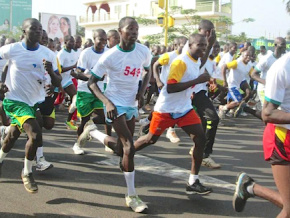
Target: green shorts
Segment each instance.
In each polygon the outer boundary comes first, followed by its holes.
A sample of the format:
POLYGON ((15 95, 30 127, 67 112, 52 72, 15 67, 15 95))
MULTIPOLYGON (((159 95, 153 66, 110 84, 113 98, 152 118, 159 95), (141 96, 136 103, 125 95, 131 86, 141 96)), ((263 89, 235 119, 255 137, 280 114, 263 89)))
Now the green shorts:
POLYGON ((86 117, 90 115, 94 110, 99 109, 103 109, 103 102, 101 101, 92 94, 91 93, 83 92, 77 92, 77 99, 76 104, 78 112, 79 113, 81 117, 86 117))
POLYGON ((36 115, 36 109, 38 108, 38 104, 36 104, 32 107, 27 104, 23 102, 16 101, 7 99, 4 99, 3 103, 3 107, 6 113, 11 119, 11 125, 13 126, 17 126, 21 132, 22 130, 23 132, 23 125, 27 120, 32 118, 36 118, 35 113, 36 115))

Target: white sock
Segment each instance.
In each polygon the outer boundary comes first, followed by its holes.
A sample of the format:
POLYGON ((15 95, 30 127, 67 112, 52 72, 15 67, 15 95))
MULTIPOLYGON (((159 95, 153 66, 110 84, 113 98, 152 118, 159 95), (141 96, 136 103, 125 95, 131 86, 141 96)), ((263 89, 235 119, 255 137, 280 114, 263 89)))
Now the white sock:
POLYGON ((39 147, 37 148, 36 157, 37 161, 39 161, 39 158, 42 157, 43 157, 43 147, 39 147))
POLYGON ((189 185, 193 185, 198 178, 199 180, 199 175, 190 174, 189 179, 188 181, 189 185))
POLYGON ((224 111, 228 110, 228 109, 227 105, 224 105, 223 108, 224 111))
POLYGON ((106 137, 109 135, 105 134, 98 130, 94 130, 90 132, 90 135, 94 138, 98 140, 103 144, 105 145, 105 141, 104 143, 106 137))
POLYGON ((0 151, 0 163, 2 163, 4 159, 7 155, 9 153, 4 153, 2 149, 0 151))
POLYGON ((24 171, 23 174, 25 175, 29 175, 27 174, 32 173, 32 169, 33 161, 28 160, 25 156, 24 165, 24 171))
POLYGON ((9 126, 5 128, 5 134, 9 134, 8 133, 10 129, 10 126, 9 126))
POLYGON ((123 171, 126 182, 128 191, 128 196, 132 196, 136 195, 136 192, 134 183, 135 171, 131 172, 124 172, 123 171))
POLYGON ((247 190, 250 194, 254 195, 253 186, 254 188, 254 183, 250 184, 252 185, 247 186, 247 190))

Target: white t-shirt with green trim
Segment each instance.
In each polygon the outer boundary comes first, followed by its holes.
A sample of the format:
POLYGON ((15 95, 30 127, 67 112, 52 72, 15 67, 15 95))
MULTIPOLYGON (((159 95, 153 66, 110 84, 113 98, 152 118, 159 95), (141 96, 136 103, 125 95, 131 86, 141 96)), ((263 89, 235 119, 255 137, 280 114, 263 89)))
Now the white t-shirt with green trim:
POLYGON ((91 72, 95 77, 102 78, 106 73, 107 77, 107 85, 106 89, 104 93, 107 98, 113 102, 116 106, 133 107, 137 107, 136 96, 138 90, 139 80, 141 79, 142 73, 143 68, 147 68, 150 67, 152 56, 150 50, 145 46, 136 42, 134 49, 130 51, 125 51, 121 49, 118 45, 112 48, 108 51, 100 58, 98 62, 94 67, 91 72))
MULTIPOLYGON (((285 55, 280 58, 276 61, 274 63, 270 68, 267 73, 265 89, 265 100, 274 104, 279 105, 279 109, 288 113, 290 113, 290 53, 286 53, 285 55)), ((290 124, 276 124, 277 126, 281 126, 285 128, 290 130, 290 124)))

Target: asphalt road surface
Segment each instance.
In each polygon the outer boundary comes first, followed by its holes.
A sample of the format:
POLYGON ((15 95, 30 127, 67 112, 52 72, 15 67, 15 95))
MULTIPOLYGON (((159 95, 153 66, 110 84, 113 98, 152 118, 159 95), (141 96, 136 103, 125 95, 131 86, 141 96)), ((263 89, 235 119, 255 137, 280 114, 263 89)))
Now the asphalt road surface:
MULTIPOLYGON (((146 148, 136 154, 135 158, 137 191, 142 200, 148 203, 149 209, 146 214, 138 214, 133 212, 125 206, 125 199, 126 187, 124 177, 118 167, 119 158, 105 151, 104 146, 94 140, 85 147, 86 155, 75 155, 71 149, 77 137, 75 131, 67 130, 64 124, 66 112, 58 112, 55 128, 50 131, 44 131, 44 150, 46 159, 54 164, 54 168, 43 172, 34 171, 34 177, 38 184, 39 190, 38 194, 30 194, 24 190, 20 175, 23 167, 24 150, 26 138, 24 133, 6 158, 2 168, 2 176, 0 186, 1 196, 0 217, 116 217, 195 217, 199 218, 212 217, 274 217, 279 213, 279 209, 273 205, 256 197, 248 201, 244 212, 236 213, 232 207, 232 199, 236 176, 238 172, 245 171, 255 179, 259 184, 271 187, 275 187, 271 171, 270 165, 263 160, 262 143, 263 123, 251 116, 226 120, 225 125, 219 127, 214 148, 213 160, 223 165, 221 169, 215 170, 202 167, 200 173, 202 182, 213 188, 213 193, 206 196, 190 195, 185 194, 185 186, 188 179, 191 161, 188 153, 192 143, 181 129, 176 130, 181 139, 179 144, 171 144, 164 134, 156 144, 146 148)), ((139 127, 137 123, 136 134, 139 127)))

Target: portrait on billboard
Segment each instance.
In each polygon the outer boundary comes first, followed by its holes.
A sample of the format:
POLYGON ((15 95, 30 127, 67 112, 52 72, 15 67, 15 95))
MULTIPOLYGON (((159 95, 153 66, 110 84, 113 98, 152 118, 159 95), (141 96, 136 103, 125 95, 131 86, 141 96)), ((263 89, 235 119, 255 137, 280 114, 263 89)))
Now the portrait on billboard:
POLYGON ((64 41, 64 37, 68 35, 72 36, 76 34, 76 18, 75 16, 65 15, 42 13, 41 14, 40 19, 44 30, 46 30, 49 38, 53 40, 59 41, 62 45, 64 41))

